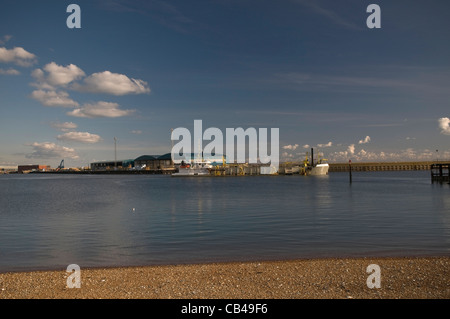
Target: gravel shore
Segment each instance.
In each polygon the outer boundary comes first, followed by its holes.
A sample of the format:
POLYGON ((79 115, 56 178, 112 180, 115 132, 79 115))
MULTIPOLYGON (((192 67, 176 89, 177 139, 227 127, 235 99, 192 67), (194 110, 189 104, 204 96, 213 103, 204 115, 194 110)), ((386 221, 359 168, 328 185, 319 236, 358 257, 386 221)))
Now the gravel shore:
POLYGON ((437 258, 367 258, 345 259, 318 259, 258 262, 238 262, 205 264, 85 269, 81 268, 81 288, 67 288, 67 279, 70 274, 64 269, 57 271, 43 271, 0 274, 0 299, 77 299, 81 298, 94 299, 147 299, 230 299, 339 299, 343 298, 384 299, 450 299, 450 256, 437 258), (366 281, 371 274, 366 272, 367 267, 373 263, 380 267, 381 287, 369 289, 366 281))

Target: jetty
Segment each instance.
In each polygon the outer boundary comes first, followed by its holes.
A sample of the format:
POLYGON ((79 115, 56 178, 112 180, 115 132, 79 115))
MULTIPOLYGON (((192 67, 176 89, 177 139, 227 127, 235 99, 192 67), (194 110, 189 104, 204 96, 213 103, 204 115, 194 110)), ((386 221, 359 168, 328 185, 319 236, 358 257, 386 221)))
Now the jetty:
POLYGON ((431 165, 431 179, 433 183, 436 182, 442 183, 445 182, 449 183, 450 181, 450 163, 437 163, 431 165))
MULTIPOLYGON (((421 162, 351 162, 351 168, 353 172, 358 171, 397 171, 426 170, 430 170, 433 165, 437 165, 444 164, 443 162, 429 161, 425 161, 421 162)), ((330 163, 329 172, 347 172, 351 169, 349 163, 330 163)))

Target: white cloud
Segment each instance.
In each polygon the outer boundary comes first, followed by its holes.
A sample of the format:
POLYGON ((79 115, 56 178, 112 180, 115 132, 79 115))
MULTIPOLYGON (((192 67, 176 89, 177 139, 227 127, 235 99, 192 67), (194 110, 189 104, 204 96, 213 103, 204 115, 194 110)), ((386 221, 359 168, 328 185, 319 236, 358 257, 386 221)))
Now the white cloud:
POLYGON ((102 101, 92 104, 84 104, 82 108, 78 108, 71 111, 66 114, 75 117, 92 118, 105 117, 113 118, 127 116, 132 114, 135 110, 122 110, 118 108, 119 104, 115 103, 102 101))
POLYGON ((112 73, 108 71, 98 73, 94 73, 83 80, 83 84, 75 84, 73 88, 82 91, 94 93, 103 93, 115 95, 119 96, 120 95, 149 93, 150 89, 145 81, 137 79, 129 78, 125 75, 116 73, 112 73))
POLYGON ((297 144, 293 145, 289 145, 283 146, 283 149, 293 150, 297 149, 299 145, 297 144))
POLYGON ((287 152, 283 152, 281 155, 282 159, 287 160, 289 160, 293 158, 294 157, 293 154, 291 154, 287 152))
MULTIPOLYGON (((435 159, 435 155, 433 151, 427 149, 421 150, 417 150, 410 148, 405 149, 396 152, 387 152, 381 151, 379 152, 362 150, 357 153, 354 152, 352 153, 348 151, 342 152, 336 152, 329 154, 328 159, 332 162, 338 162, 343 163, 347 162, 350 155, 353 162, 384 162, 388 161, 392 162, 411 161, 429 161, 435 159)), ((450 152, 444 152, 445 154, 450 155, 450 152)))
POLYGON ((350 145, 349 145, 347 149, 348 153, 352 154, 352 156, 355 152, 355 146, 356 145, 352 144, 350 145))
POLYGON ((363 156, 367 155, 367 153, 363 148, 359 153, 358 151, 358 155, 363 156))
POLYGON ((5 70, 1 68, 0 69, 0 74, 9 75, 18 75, 21 73, 17 70, 12 68, 7 69, 9 70, 5 70))
POLYGON ((331 147, 333 143, 331 141, 326 144, 318 144, 317 147, 331 147))
POLYGON ((27 51, 21 47, 16 47, 12 49, 7 49, 3 47, 0 47, 0 62, 5 63, 13 63, 17 65, 27 67, 32 65, 36 63, 36 59, 37 57, 33 54, 27 51))
POLYGON ((79 157, 73 148, 71 148, 60 146, 54 143, 47 142, 39 143, 36 142, 29 145, 33 148, 33 152, 26 155, 26 158, 49 159, 47 158, 65 158, 78 159, 79 157))
POLYGON ((370 136, 366 136, 364 139, 359 141, 359 144, 365 144, 370 142, 371 140, 370 136))
POLYGON ((302 148, 306 149, 310 148, 310 145, 306 144, 302 146, 304 147, 302 148))
POLYGON ((59 130, 66 132, 70 130, 73 130, 77 128, 78 127, 77 124, 76 124, 72 122, 66 122, 62 123, 56 122, 55 123, 51 123, 51 126, 59 130))
POLYGON ((39 69, 35 69, 32 73, 32 76, 38 81, 32 85, 41 88, 54 88, 58 86, 67 86, 68 84, 85 76, 85 72, 74 64, 70 64, 66 66, 57 65, 54 61, 44 66, 43 70, 39 69))
POLYGON ((32 92, 31 97, 39 101, 44 105, 53 107, 57 106, 66 107, 77 107, 79 104, 75 101, 69 98, 69 93, 62 91, 50 91, 40 90, 36 90, 32 92))
POLYGON ((441 129, 441 134, 448 135, 450 135, 450 119, 447 117, 443 117, 438 120, 439 124, 439 128, 441 129))
POLYGON ((142 130, 132 130, 131 133, 134 134, 138 135, 142 134, 142 130))
POLYGON ((93 134, 86 132, 70 132, 60 135, 58 135, 57 138, 58 140, 67 141, 72 141, 86 143, 95 143, 99 142, 101 139, 100 135, 93 134))

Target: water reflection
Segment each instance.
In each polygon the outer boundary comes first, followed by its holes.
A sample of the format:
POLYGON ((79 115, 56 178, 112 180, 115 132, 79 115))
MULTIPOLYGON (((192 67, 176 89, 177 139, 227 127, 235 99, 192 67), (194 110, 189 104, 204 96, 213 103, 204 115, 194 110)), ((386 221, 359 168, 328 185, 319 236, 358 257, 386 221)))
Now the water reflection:
POLYGON ((351 187, 346 174, 331 174, 325 178, 297 176, 273 177, 260 176, 227 178, 172 178, 168 176, 41 176, 13 176, 2 179, 0 205, 0 271, 63 267, 75 262, 86 266, 108 266, 189 262, 341 256, 398 255, 449 254, 450 230, 450 200, 447 187, 434 187, 429 181, 429 175, 422 172, 378 172, 374 174, 354 174, 351 187))

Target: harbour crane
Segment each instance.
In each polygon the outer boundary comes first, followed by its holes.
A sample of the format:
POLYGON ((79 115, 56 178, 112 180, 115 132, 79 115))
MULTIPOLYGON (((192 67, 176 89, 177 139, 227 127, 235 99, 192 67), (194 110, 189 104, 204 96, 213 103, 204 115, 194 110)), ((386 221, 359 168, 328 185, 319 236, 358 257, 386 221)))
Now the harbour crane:
POLYGON ((63 158, 60 164, 57 168, 56 171, 58 171, 62 169, 64 169, 64 160, 63 158))

